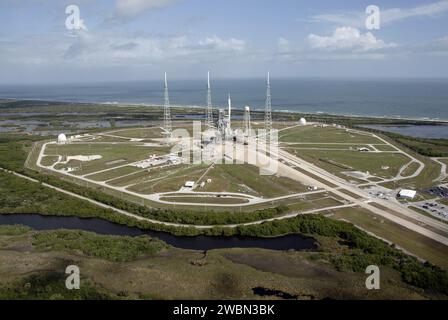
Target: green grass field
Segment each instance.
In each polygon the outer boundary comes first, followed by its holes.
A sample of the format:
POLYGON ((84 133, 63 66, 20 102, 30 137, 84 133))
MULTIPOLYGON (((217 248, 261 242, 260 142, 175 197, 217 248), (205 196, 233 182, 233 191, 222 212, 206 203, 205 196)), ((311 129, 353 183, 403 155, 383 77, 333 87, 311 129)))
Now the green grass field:
POLYGON ((122 144, 118 145, 108 144, 93 144, 76 143, 77 144, 54 145, 56 144, 47 145, 45 152, 46 155, 77 156, 82 155, 86 156, 91 155, 99 155, 103 158, 96 160, 83 162, 76 160, 74 160, 66 164, 57 164, 56 169, 66 168, 72 166, 79 168, 78 170, 74 172, 77 175, 83 175, 93 173, 104 170, 146 159, 152 154, 161 155, 169 152, 169 147, 147 147, 130 144, 122 144))
POLYGON ((384 145, 379 144, 381 145, 374 145, 375 148, 379 151, 388 152, 392 151, 392 152, 397 150, 393 147, 389 145, 383 144, 384 145))
POLYGON ((161 128, 155 127, 151 127, 147 128, 138 128, 126 129, 122 129, 115 131, 108 132, 108 135, 109 134, 120 137, 130 138, 145 139, 157 138, 161 138, 163 137, 161 128))
POLYGON ((412 162, 414 163, 409 164, 407 168, 402 172, 402 176, 406 177, 411 175, 416 172, 416 170, 421 166, 416 162, 412 162))
POLYGON ((45 166, 50 166, 56 163, 58 159, 58 156, 44 156, 43 158, 42 156, 41 164, 45 166))
POLYGON ((94 174, 86 176, 86 178, 96 181, 105 181, 110 180, 127 175, 137 172, 143 171, 142 170, 142 169, 137 167, 131 166, 126 166, 115 169, 113 169, 96 174, 94 174))
POLYGON ((119 187, 123 187, 128 186, 134 184, 140 183, 146 180, 151 179, 152 179, 152 176, 145 170, 144 170, 128 175, 124 177, 117 178, 113 180, 108 181, 107 184, 112 186, 119 187))
POLYGON ((287 203, 288 208, 293 211, 306 211, 314 209, 317 209, 341 205, 343 204, 339 201, 331 197, 323 196, 323 197, 315 199, 309 199, 305 198, 302 200, 294 202, 291 201, 291 203, 285 202, 285 204, 287 203))
POLYGON ((363 135, 346 131, 342 129, 331 127, 324 127, 303 126, 289 129, 279 132, 279 142, 294 142, 298 143, 302 142, 319 143, 342 143, 365 144, 383 144, 384 142, 368 135, 363 135))
POLYGON ((366 144, 335 144, 315 143, 309 144, 301 143, 288 144, 290 143, 286 144, 281 145, 290 149, 316 149, 345 150, 349 151, 350 150, 357 150, 358 148, 362 148, 364 147, 369 149, 373 151, 373 149, 366 144))
POLYGON ((248 200, 239 198, 227 197, 196 197, 191 195, 188 197, 184 196, 180 197, 176 196, 177 197, 161 197, 160 199, 164 201, 167 201, 175 203, 204 203, 204 202, 212 204, 241 204, 248 203, 248 200))
POLYGON ((398 181, 395 183, 384 183, 380 185, 388 188, 395 189, 399 187, 403 188, 418 189, 426 188, 434 185, 435 184, 434 180, 438 178, 440 174, 441 170, 441 165, 435 162, 428 158, 422 156, 414 155, 417 158, 422 161, 425 165, 425 167, 421 173, 417 177, 410 179, 405 179, 398 181))
POLYGON ((353 180, 352 178, 340 173, 346 171, 357 171, 368 172, 372 175, 384 178, 391 178, 396 176, 403 165, 407 164, 410 160, 409 158, 401 154, 391 153, 373 153, 353 151, 349 152, 345 151, 311 150, 297 150, 289 148, 286 150, 328 171, 346 179, 353 180), (386 165, 387 169, 383 169, 386 165))
POLYGON ((197 189, 201 191, 218 192, 234 192, 245 193, 263 197, 275 197, 308 191, 306 186, 296 181, 286 177, 282 177, 274 175, 260 175, 258 167, 246 164, 220 164, 214 166, 204 177, 201 181, 206 181, 211 178, 212 183, 207 183, 204 188, 197 189))
MULTIPOLYGON (((186 181, 197 181, 203 173, 208 167, 207 165, 191 165, 189 166, 183 166, 178 170, 172 170, 166 173, 166 175, 163 179, 159 179, 152 181, 148 181, 137 184, 130 187, 129 190, 140 193, 145 194, 164 192, 177 191, 184 185, 186 181)), ((156 178, 150 176, 144 179, 147 180, 152 180, 156 178)), ((163 171, 158 173, 163 175, 163 171)))
POLYGON ((128 138, 122 137, 115 137, 103 135, 96 135, 94 139, 90 141, 97 142, 103 142, 101 143, 108 142, 112 143, 117 142, 128 142, 129 140, 128 138))
POLYGON ((150 180, 156 180, 165 178, 175 174, 181 170, 184 170, 189 167, 186 165, 175 165, 168 168, 161 168, 141 169, 138 172, 125 176, 108 181, 107 184, 112 186, 123 187, 141 183, 150 180))

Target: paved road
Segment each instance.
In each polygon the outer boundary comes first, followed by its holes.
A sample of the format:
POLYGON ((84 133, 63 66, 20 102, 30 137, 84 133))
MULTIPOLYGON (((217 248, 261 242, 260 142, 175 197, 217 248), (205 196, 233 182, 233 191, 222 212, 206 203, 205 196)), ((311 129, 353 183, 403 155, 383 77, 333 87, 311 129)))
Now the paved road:
MULTIPOLYGON (((367 200, 371 198, 368 193, 360 189, 350 185, 345 182, 343 183, 338 179, 333 179, 329 173, 315 166, 284 151, 280 150, 279 155, 280 158, 295 166, 298 166, 307 171, 337 186, 336 188, 327 186, 327 190, 371 212, 381 216, 399 224, 411 230, 426 236, 432 239, 448 246, 448 238, 440 234, 423 227, 405 219, 382 210, 372 205, 373 200, 367 200), (340 188, 345 189, 358 196, 362 199, 358 199, 348 195, 345 193, 340 191, 340 188)), ((403 206, 382 200, 376 198, 374 202, 408 217, 447 233, 448 236, 448 225, 433 219, 419 214, 403 206)), ((315 183, 319 183, 317 179, 315 183)))
POLYGON ((446 163, 445 163, 439 160, 443 159, 447 160, 448 158, 430 158, 434 161, 440 164, 441 166, 441 171, 440 176, 434 181, 442 181, 448 178, 448 174, 447 167, 446 163))
MULTIPOLYGON (((81 199, 98 206, 115 211, 120 214, 139 220, 161 225, 177 227, 187 227, 199 229, 210 229, 217 226, 215 225, 195 225, 176 223, 165 222, 147 218, 114 207, 83 196, 46 183, 42 183, 38 180, 16 172, 0 168, 0 170, 7 172, 34 183, 40 183, 44 186, 57 191, 76 198, 81 199)), ((270 221, 279 220, 290 218, 303 214, 311 214, 333 209, 352 207, 352 203, 347 205, 343 205, 324 208, 292 213, 273 218, 260 220, 246 223, 222 225, 219 227, 232 228, 239 226, 245 226, 259 224, 270 221)))

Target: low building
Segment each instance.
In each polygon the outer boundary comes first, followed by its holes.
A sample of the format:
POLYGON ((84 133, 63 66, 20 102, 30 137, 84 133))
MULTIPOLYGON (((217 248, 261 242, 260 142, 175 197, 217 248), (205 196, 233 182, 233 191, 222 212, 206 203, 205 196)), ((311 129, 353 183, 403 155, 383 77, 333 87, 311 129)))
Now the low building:
POLYGON ((195 184, 195 182, 193 181, 186 181, 184 186, 187 188, 193 188, 195 184))
POLYGON ((415 190, 403 189, 398 193, 398 197, 406 199, 414 199, 416 195, 416 191, 415 190))

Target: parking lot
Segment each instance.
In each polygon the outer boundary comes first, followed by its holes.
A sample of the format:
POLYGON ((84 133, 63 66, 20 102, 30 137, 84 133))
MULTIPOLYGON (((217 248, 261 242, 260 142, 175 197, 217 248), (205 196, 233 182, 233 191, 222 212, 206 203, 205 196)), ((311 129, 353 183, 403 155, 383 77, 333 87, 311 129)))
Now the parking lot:
POLYGON ((443 199, 448 199, 448 188, 442 186, 439 186, 435 187, 425 190, 425 192, 443 199))
POLYGON ((434 216, 448 221, 448 206, 440 203, 434 200, 427 200, 429 201, 424 201, 418 202, 414 204, 418 208, 423 210, 434 216))

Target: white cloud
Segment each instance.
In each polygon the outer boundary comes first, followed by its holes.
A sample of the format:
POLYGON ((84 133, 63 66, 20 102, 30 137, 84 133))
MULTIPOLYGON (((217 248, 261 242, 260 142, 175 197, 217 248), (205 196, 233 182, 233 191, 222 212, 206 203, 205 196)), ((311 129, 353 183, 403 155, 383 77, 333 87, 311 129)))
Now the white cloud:
POLYGON ((233 38, 227 39, 223 39, 215 35, 216 36, 208 37, 203 40, 199 41, 199 46, 203 48, 212 49, 210 50, 232 51, 241 51, 245 49, 246 44, 244 40, 237 39, 233 38))
MULTIPOLYGON (((208 61, 212 59, 220 59, 225 60, 236 55, 240 55, 245 52, 246 44, 244 40, 232 38, 226 39, 215 35, 200 39, 185 35, 167 36, 160 36, 136 34, 118 34, 112 33, 104 34, 82 33, 76 38, 65 39, 64 46, 60 44, 57 50, 52 52, 53 58, 50 63, 69 61, 75 64, 98 66, 128 65, 145 65, 171 61, 188 56, 188 62, 195 62, 208 61)), ((27 50, 22 49, 22 54, 26 54, 27 50)), ((49 45, 48 50, 52 50, 49 45)))
MULTIPOLYGON (((412 18, 425 17, 435 17, 447 12, 448 12, 448 0, 444 0, 432 3, 409 8, 399 8, 383 9, 380 6, 381 12, 381 24, 384 25, 403 20, 412 18)), ((349 13, 332 13, 316 15, 311 18, 311 21, 318 22, 327 22, 334 23, 339 25, 357 27, 363 27, 364 25, 366 16, 364 12, 353 12, 349 13)))
POLYGON ((281 37, 277 39, 277 49, 279 53, 289 53, 291 50, 291 44, 289 40, 285 38, 281 37))
POLYGON ((407 8, 403 9, 397 8, 385 10, 381 12, 382 19, 384 23, 389 23, 415 17, 431 17, 448 11, 448 0, 443 0, 445 1, 441 1, 429 4, 419 6, 412 8, 407 8))
POLYGON ((84 68, 103 68, 119 66, 126 66, 133 67, 161 65, 165 63, 172 65, 197 63, 202 64, 212 61, 224 62, 231 58, 235 59, 239 58, 243 59, 246 54, 246 42, 240 39, 232 38, 223 38, 216 35, 202 38, 197 38, 191 35, 159 36, 138 33, 106 33, 84 32, 75 38, 60 34, 36 36, 4 41, 0 41, 0 46, 5 45, 5 50, 0 50, 0 62, 12 65, 39 65, 51 68, 57 66, 77 66, 84 68))
POLYGON ((354 52, 364 52, 387 48, 396 47, 396 45, 392 43, 388 44, 382 40, 375 37, 371 32, 361 33, 358 29, 350 27, 340 27, 335 29, 332 35, 328 36, 322 36, 311 34, 308 37, 308 41, 312 49, 319 49, 331 51, 338 50, 348 50, 354 52))

